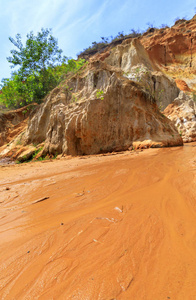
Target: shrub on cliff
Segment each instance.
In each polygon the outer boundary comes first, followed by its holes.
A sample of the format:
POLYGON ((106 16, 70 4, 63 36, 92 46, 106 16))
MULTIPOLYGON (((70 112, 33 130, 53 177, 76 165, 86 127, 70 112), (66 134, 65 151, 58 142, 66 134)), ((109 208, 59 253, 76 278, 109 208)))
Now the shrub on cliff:
POLYGON ((91 55, 97 52, 100 52, 104 50, 107 46, 111 46, 113 42, 120 41, 122 42, 125 39, 129 38, 133 38, 141 36, 141 34, 140 30, 137 30, 131 29, 131 33, 127 34, 124 34, 124 32, 118 32, 118 33, 114 38, 113 36, 107 37, 101 37, 101 41, 99 42, 94 41, 91 46, 90 46, 79 53, 77 55, 82 57, 86 55, 91 55))
POLYGON ((11 63, 11 68, 18 67, 17 71, 13 72, 10 79, 3 79, 1 86, 2 92, 0 95, 0 101, 8 107, 12 106, 17 108, 28 104, 34 102, 40 103, 47 93, 57 86, 67 73, 76 71, 84 64, 84 60, 75 61, 72 59, 68 60, 65 56, 62 58, 62 50, 59 49, 57 40, 51 35, 51 29, 43 29, 35 36, 32 31, 27 36, 25 47, 23 45, 20 34, 17 34, 15 39, 10 37, 9 39, 11 42, 17 49, 11 50, 11 56, 7 58, 8 62, 11 63))

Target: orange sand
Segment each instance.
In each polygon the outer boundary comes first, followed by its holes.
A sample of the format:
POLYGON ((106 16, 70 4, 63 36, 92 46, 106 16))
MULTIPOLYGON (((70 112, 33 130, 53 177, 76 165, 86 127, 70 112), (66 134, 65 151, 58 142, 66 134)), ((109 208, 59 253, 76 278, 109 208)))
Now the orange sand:
POLYGON ((196 299, 196 169, 196 142, 179 148, 153 149, 138 153, 123 152, 123 154, 103 156, 92 156, 85 159, 77 158, 4 167, 0 167, 0 299, 48 299, 109 300, 113 299, 154 300, 172 299, 191 300, 196 299))

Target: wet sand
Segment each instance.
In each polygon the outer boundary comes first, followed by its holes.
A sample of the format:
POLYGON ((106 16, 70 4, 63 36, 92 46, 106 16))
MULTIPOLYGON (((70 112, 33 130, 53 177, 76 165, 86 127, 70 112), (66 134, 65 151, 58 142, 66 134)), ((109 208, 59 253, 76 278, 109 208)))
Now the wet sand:
POLYGON ((122 154, 58 160, 0 167, 0 299, 70 299, 87 300, 97 299, 158 300, 169 299, 196 300, 196 142, 181 147, 160 149, 151 149, 138 153, 126 152, 122 154))

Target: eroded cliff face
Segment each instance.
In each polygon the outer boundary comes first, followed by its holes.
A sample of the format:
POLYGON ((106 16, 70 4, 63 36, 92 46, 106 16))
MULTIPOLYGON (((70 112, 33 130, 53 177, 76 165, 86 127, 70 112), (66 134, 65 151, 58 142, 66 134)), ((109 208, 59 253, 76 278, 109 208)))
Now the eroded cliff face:
POLYGON ((168 105, 169 106, 165 109, 164 114, 171 120, 172 120, 179 132, 182 137, 184 142, 191 142, 196 141, 196 101, 195 101, 188 95, 186 95, 182 90, 180 94, 175 100, 174 100, 172 104, 168 105))
MULTIPOLYGON (((138 38, 134 39, 130 39, 126 40, 120 45, 111 50, 109 55, 105 58, 105 62, 110 65, 119 68, 123 71, 123 76, 129 79, 139 83, 144 89, 154 97, 156 101, 158 106, 163 109, 175 99, 179 95, 179 90, 176 84, 172 78, 169 78, 161 72, 157 65, 153 63, 144 47, 143 47, 138 38)), ((91 60, 95 60, 100 56, 96 56, 91 58, 91 60)))
MULTIPOLYGON (((159 47, 147 42, 151 37, 156 45, 161 38, 163 33, 159 31, 151 36, 145 36, 141 39, 127 39, 120 45, 101 54, 94 55, 84 69, 64 82, 50 93, 43 104, 38 107, 30 117, 27 129, 21 134, 7 147, 3 149, 3 155, 13 155, 15 150, 14 158, 20 155, 22 161, 23 152, 27 151, 28 145, 33 145, 29 153, 25 152, 25 157, 31 156, 41 144, 43 148, 39 155, 55 155, 60 153, 74 155, 93 154, 103 152, 125 150, 134 147, 157 147, 182 145, 181 131, 176 131, 174 117, 169 120, 158 109, 164 109, 178 97, 180 91, 176 84, 180 82, 167 74, 164 64, 153 55, 154 48, 159 47), (18 149, 19 143, 25 147, 23 151, 18 149)), ((168 30, 170 30, 170 38, 174 29, 166 29, 166 40, 170 41, 168 30)), ((194 65, 194 56, 192 51, 192 61, 194 65)), ((189 140, 183 137, 185 142, 189 140)), ((165 39, 162 46, 164 48, 165 39)), ((188 85, 184 84, 188 90, 188 85)))
POLYGON ((74 155, 92 154, 111 151, 127 150, 131 147, 160 147, 167 146, 182 145, 182 140, 174 126, 168 119, 161 114, 153 98, 142 89, 139 84, 133 82, 124 77, 122 73, 102 62, 94 62, 80 75, 76 75, 66 82, 66 86, 57 88, 52 91, 46 100, 29 119, 29 124, 27 129, 23 135, 19 137, 22 144, 38 144, 44 142, 43 155, 60 153, 74 155))
POLYGON ((4 113, 0 113, 0 147, 11 142, 12 139, 22 132, 26 128, 27 124, 27 119, 31 111, 37 104, 33 104, 13 111, 11 111, 4 113))
POLYGON ((180 79, 185 81, 191 89, 196 90, 196 15, 190 20, 180 20, 176 22, 174 26, 166 28, 159 30, 154 30, 154 32, 144 34, 140 40, 154 64, 158 65, 164 73, 171 77, 180 79))
POLYGON ((152 62, 160 68, 166 75, 172 79, 174 79, 179 89, 186 93, 181 93, 174 101, 165 108, 164 114, 173 121, 183 139, 184 142, 188 142, 195 141, 196 137, 196 111, 195 107, 196 89, 196 14, 190 21, 182 20, 177 21, 174 26, 160 30, 155 30, 151 33, 147 33, 141 38, 141 42, 145 48, 152 62))

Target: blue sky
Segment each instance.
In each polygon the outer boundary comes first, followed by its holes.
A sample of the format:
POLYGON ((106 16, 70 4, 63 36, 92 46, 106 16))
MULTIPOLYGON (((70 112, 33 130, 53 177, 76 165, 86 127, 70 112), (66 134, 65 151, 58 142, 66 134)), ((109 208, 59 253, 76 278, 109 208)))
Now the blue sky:
POLYGON ((69 57, 76 58, 76 54, 91 45, 92 41, 100 41, 100 37, 115 36, 119 31, 123 31, 128 34, 132 28, 144 30, 148 27, 146 23, 150 23, 157 27, 162 24, 173 25, 175 19, 185 17, 189 18, 193 17, 196 8, 196 4, 195 0, 118 0, 25 0, 0 0, 0 39, 1 43, 0 50, 0 79, 10 77, 11 70, 9 64, 6 59, 14 47, 9 40, 9 36, 14 37, 17 33, 21 34, 25 41, 26 34, 32 31, 36 34, 42 28, 52 28, 53 36, 58 39, 59 47, 63 50, 63 54, 69 57))

